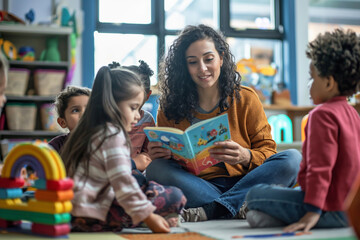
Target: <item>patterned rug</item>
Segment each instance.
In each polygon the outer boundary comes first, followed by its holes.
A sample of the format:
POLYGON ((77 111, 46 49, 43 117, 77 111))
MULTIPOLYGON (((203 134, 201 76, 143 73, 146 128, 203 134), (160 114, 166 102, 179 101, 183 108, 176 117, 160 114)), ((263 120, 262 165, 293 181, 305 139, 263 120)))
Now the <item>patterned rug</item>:
POLYGON ((175 240, 179 239, 180 240, 184 239, 191 240, 214 240, 214 238, 207 237, 198 233, 192 232, 187 232, 183 233, 179 233, 159 234, 120 234, 118 235, 126 239, 133 240, 166 240, 170 239, 171 240, 175 240))

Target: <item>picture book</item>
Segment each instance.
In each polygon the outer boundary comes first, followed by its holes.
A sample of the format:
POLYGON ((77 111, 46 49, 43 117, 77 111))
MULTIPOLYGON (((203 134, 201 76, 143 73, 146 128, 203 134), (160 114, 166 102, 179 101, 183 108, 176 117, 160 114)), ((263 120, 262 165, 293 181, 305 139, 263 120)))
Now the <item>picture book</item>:
POLYGON ((171 150, 174 158, 190 172, 197 175, 203 170, 218 163, 215 159, 211 157, 208 150, 214 147, 213 143, 219 141, 224 141, 230 139, 230 132, 228 118, 228 114, 223 114, 210 119, 204 120, 192 125, 184 131, 175 128, 167 127, 145 127, 144 131, 150 142, 153 141, 162 142, 163 147, 171 150))

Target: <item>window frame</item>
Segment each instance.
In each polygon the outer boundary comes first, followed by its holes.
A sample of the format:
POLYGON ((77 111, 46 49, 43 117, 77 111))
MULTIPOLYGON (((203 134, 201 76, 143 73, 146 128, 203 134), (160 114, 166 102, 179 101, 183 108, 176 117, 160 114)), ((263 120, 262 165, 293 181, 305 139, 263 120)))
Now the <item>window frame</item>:
MULTIPOLYGON (((158 52, 162 54, 157 55, 160 59, 164 52, 165 44, 165 35, 176 35, 181 30, 171 30, 165 29, 165 17, 164 0, 150 0, 152 8, 151 15, 152 22, 149 24, 131 24, 125 23, 121 24, 111 23, 103 23, 99 21, 99 0, 96 0, 96 18, 95 31, 102 33, 113 33, 155 35, 158 37, 158 52)), ((220 31, 227 37, 243 38, 274 39, 283 40, 284 36, 281 20, 281 0, 274 0, 274 6, 275 28, 274 30, 262 29, 251 29, 237 30, 230 27, 230 0, 217 0, 219 3, 219 21, 220 31)))

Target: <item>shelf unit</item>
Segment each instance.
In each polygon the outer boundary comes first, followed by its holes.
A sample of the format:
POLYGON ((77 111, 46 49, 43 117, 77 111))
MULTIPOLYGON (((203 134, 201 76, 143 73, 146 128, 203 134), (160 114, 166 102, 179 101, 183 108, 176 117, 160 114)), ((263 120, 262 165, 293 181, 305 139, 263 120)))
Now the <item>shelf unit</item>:
MULTIPOLYGON (((71 39, 72 27, 39 26, 11 24, 0 24, 0 39, 8 40, 14 44, 17 49, 23 46, 29 46, 33 48, 35 52, 35 61, 28 61, 10 60, 9 62, 10 68, 25 68, 30 70, 31 72, 28 84, 27 93, 34 94, 34 81, 33 72, 37 69, 46 69, 65 70, 67 75, 71 68, 71 39), (46 49, 46 40, 50 37, 58 37, 58 48, 61 58, 60 62, 38 61, 42 51, 46 49)), ((20 103, 35 103, 37 107, 36 127, 34 131, 22 131, 8 130, 6 122, 4 129, 0 130, 0 140, 7 139, 44 139, 42 138, 50 139, 62 133, 42 130, 42 127, 40 113, 40 106, 45 103, 53 103, 55 96, 39 96, 35 95, 15 96, 7 96, 7 103, 17 102, 20 103)))

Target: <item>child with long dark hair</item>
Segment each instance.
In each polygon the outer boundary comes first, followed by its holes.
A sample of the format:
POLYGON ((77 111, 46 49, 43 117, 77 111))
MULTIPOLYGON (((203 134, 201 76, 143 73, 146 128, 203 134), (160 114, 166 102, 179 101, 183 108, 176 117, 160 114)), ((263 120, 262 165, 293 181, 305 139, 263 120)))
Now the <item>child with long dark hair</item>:
POLYGON ((62 155, 68 175, 73 178, 75 183, 72 216, 72 231, 119 231, 125 227, 136 226, 143 221, 153 232, 170 232, 169 227, 173 225, 186 201, 181 191, 174 187, 165 187, 153 182, 149 182, 141 188, 131 173, 130 150, 131 146, 128 133, 140 118, 139 108, 143 105, 145 94, 143 85, 138 75, 133 72, 120 67, 117 63, 109 66, 104 66, 98 72, 95 79, 89 101, 84 113, 77 126, 67 141, 62 151, 62 155), (169 222, 164 218, 175 215, 169 222))

